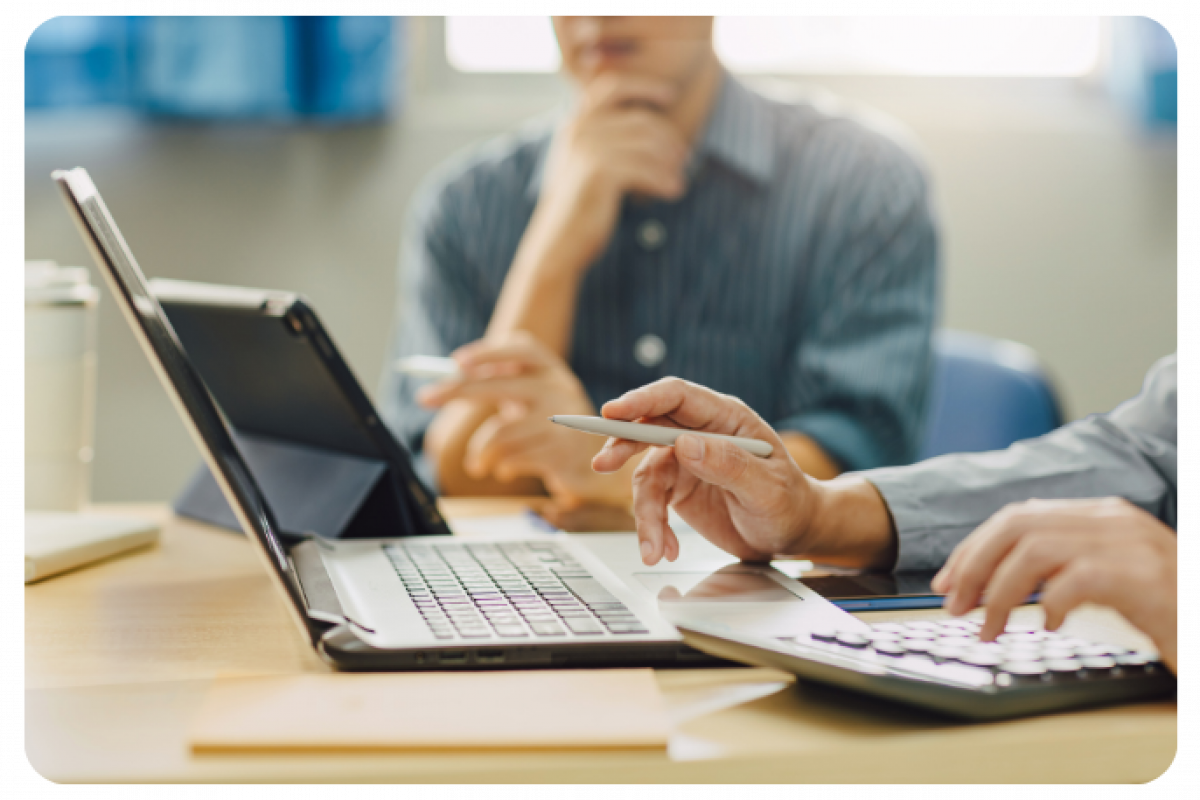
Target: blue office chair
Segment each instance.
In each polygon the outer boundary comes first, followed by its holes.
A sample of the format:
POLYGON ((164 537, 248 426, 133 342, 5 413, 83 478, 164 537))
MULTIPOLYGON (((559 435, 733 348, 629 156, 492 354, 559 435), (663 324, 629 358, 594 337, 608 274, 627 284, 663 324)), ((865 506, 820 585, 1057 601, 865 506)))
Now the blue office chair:
POLYGON ((1003 449, 1016 441, 1041 435, 1062 425, 1062 413, 1051 385, 1034 352, 1025 345, 960 331, 941 330, 934 337, 934 370, 929 412, 923 444, 919 452, 919 459, 955 452, 973 452, 1003 449))

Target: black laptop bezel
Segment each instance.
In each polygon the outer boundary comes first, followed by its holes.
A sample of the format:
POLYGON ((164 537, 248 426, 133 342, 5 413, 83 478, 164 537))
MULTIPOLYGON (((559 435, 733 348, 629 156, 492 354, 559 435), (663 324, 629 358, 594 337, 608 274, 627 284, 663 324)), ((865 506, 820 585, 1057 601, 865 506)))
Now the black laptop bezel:
POLYGON ((265 562, 267 570, 289 601, 294 620, 314 646, 331 625, 309 617, 301 583, 280 537, 273 517, 253 477, 242 458, 220 410, 188 358, 163 311, 149 288, 141 269, 85 168, 53 171, 52 177, 61 189, 65 203, 122 312, 193 437, 244 530, 265 562))

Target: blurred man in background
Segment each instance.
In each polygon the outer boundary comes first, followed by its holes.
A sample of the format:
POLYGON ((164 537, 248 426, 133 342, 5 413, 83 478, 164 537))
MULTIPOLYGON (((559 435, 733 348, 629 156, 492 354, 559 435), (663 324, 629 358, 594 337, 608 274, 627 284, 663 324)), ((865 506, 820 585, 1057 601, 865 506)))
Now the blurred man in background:
POLYGON ((579 90, 575 104, 556 125, 542 124, 488 145, 440 171, 415 204, 402 259, 402 307, 392 356, 454 354, 465 377, 429 386, 389 372, 380 397, 389 423, 421 459, 426 478, 448 496, 549 493, 568 507, 589 500, 623 505, 630 500, 633 462, 611 474, 594 473, 589 464, 603 442, 546 423, 550 414, 594 414, 603 402, 659 377, 673 374, 738 396, 779 430, 787 450, 806 473, 820 477, 912 460, 925 413, 936 286, 936 238, 922 169, 904 147, 860 122, 807 105, 773 102, 750 91, 722 68, 712 47, 712 18, 554 18, 564 70, 579 90))

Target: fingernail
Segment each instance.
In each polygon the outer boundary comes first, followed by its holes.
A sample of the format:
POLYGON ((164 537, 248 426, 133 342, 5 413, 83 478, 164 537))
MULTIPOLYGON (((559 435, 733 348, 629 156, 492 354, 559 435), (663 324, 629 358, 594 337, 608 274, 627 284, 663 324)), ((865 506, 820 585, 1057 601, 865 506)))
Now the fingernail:
POLYGON ((640 543, 640 550, 642 558, 645 563, 648 563, 652 553, 652 546, 650 542, 645 540, 640 543))
POLYGON ((686 459, 698 461, 704 458, 705 446, 703 441, 700 437, 689 435, 680 436, 676 441, 676 451, 686 459))

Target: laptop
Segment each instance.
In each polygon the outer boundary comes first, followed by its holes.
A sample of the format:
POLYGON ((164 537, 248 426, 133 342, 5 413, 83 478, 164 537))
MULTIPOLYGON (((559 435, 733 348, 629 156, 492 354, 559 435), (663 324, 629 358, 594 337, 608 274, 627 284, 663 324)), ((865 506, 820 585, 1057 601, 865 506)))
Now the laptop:
MULTIPOLYGON (((681 532, 681 555, 675 564, 642 565, 634 533, 591 534, 538 533, 467 537, 416 534, 402 523, 374 538, 333 538, 317 535, 284 535, 277 519, 283 514, 269 503, 221 406, 182 345, 86 170, 78 168, 53 173, 68 207, 128 323, 197 444, 220 491, 289 609, 297 629, 329 664, 343 670, 399 670, 534 667, 670 666, 701 662, 713 658, 684 644, 678 625, 771 638, 800 635, 811 630, 865 630, 866 626, 806 587, 769 566, 741 564, 693 532, 681 532)), ((400 491, 414 491, 403 481, 395 482, 400 491)))

